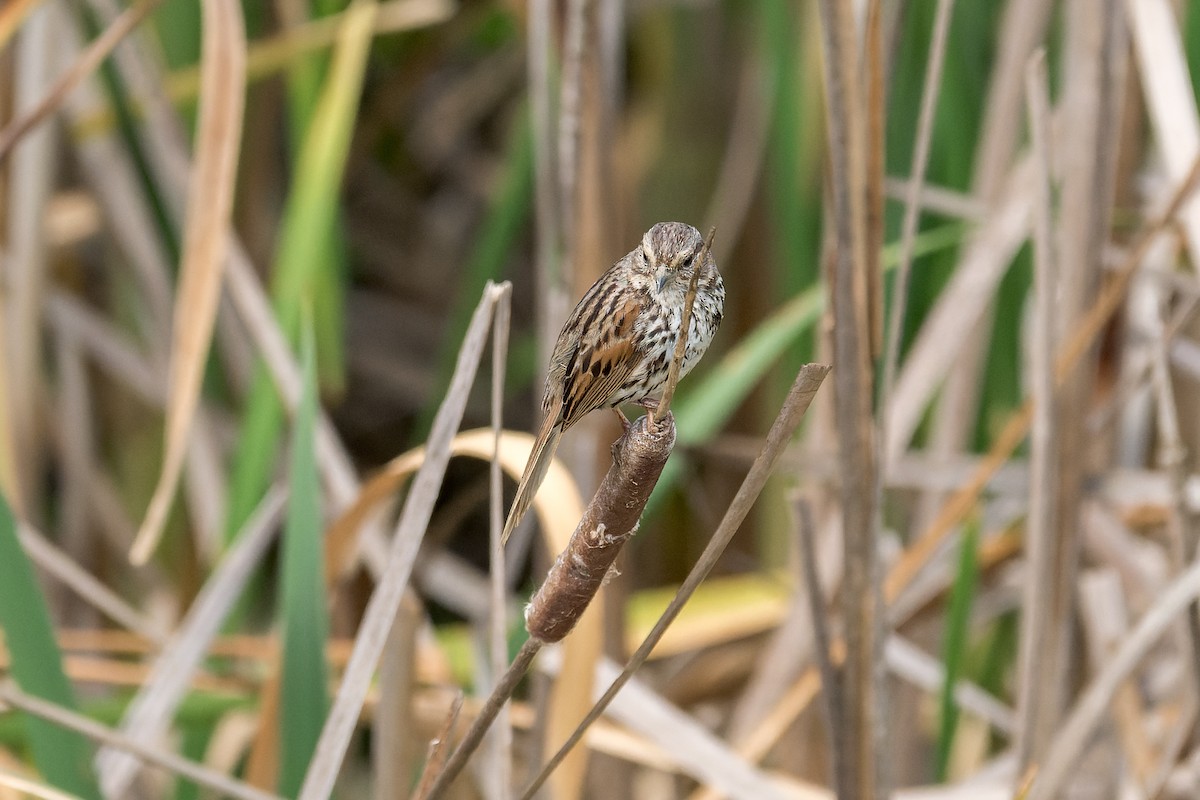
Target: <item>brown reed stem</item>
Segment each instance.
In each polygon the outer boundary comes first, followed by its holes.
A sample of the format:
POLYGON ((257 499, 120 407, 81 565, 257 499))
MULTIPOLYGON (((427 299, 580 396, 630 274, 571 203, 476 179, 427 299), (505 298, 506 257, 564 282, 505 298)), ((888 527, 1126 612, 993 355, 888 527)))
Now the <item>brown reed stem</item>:
POLYGON ((581 519, 566 549, 561 553, 526 611, 526 626, 531 636, 499 681, 463 739, 422 799, 429 800, 440 797, 457 777, 544 644, 559 641, 567 635, 590 604, 622 547, 637 529, 639 518, 676 441, 674 418, 669 413, 653 428, 646 417, 639 418, 613 446, 613 463, 581 519))
POLYGON ((720 556, 746 517, 774 468, 775 464, 798 427, 812 400, 830 369, 828 365, 808 364, 801 368, 780 412, 767 436, 767 440, 705 549, 673 599, 620 674, 600 698, 570 736, 521 795, 522 800, 530 800, 571 750, 582 738, 588 727, 598 719, 622 688, 645 661, 688 600, 716 564, 720 556))
POLYGON ((547 643, 558 642, 569 633, 592 600, 624 544, 636 531, 640 516, 674 446, 675 428, 673 416, 669 413, 653 427, 646 417, 639 418, 613 447, 613 463, 585 512, 567 547, 558 557, 541 587, 525 610, 526 626, 531 635, 547 643))
POLYGON ((426 794, 417 796, 423 800, 432 800, 442 795, 461 772, 469 758, 479 746, 491 725, 529 668, 544 643, 530 637, 525 643, 505 673, 501 676, 494 689, 458 746, 446 762, 445 766, 437 776, 426 794))
POLYGON ((411 796, 415 800, 425 797, 436 777, 443 769, 463 705, 463 696, 460 691, 456 696, 437 734, 429 743, 424 767, 417 785, 411 796))
POLYGON ((842 762, 844 755, 839 749, 837 737, 832 734, 843 712, 840 672, 834 662, 832 647, 833 640, 817 567, 816 527, 813 521, 810 502, 799 494, 792 501, 801 553, 802 581, 807 597, 812 623, 814 654, 821 678, 821 685, 826 714, 826 722, 829 733, 832 784, 839 793, 844 789, 838 782, 843 775, 842 762))

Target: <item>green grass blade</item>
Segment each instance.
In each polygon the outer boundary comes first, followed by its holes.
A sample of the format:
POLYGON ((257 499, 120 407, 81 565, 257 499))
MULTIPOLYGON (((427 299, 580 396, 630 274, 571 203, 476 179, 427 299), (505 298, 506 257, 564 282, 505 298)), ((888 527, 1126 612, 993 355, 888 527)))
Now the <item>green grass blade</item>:
POLYGON ((165 0, 152 16, 154 27, 161 45, 161 51, 169 69, 174 70, 197 64, 200 60, 201 44, 200 36, 201 28, 201 14, 199 0, 165 0))
MULTIPOLYGON (((73 690, 65 675, 52 621, 43 594, 18 538, 15 518, 6 501, 0 496, 0 625, 9 654, 11 675, 24 692, 73 710, 77 708, 73 690)), ((98 800, 101 796, 91 765, 91 746, 81 735, 28 716, 25 725, 35 764, 47 781, 56 787, 84 798, 98 800)))
POLYGON ((1187 0, 1183 11, 1184 21, 1183 38, 1185 50, 1193 91, 1200 101, 1200 3, 1196 0, 1187 0))
POLYGON ((225 532, 228 543, 247 521, 267 487, 274 464, 283 424, 283 409, 275 393, 275 386, 262 368, 256 371, 248 404, 241 423, 241 430, 231 472, 231 482, 225 532))
MULTIPOLYGON (((109 99, 121 138, 127 149, 156 225, 158 234, 171 264, 178 264, 181 252, 179 231, 170 213, 164 196, 158 185, 138 132, 138 125, 125 83, 111 58, 105 60, 99 68, 98 73, 109 99)), ((82 28, 88 38, 93 40, 101 34, 102 28, 100 21, 88 3, 76 3, 82 28)))
POLYGON ((360 4, 347 13, 331 65, 299 154, 294 186, 286 204, 274 274, 273 293, 277 312, 286 332, 295 340, 302 302, 308 302, 321 268, 320 255, 327 252, 334 222, 337 218, 342 180, 362 88, 366 62, 373 34, 374 6, 360 4))
MULTIPOLYGON (((821 97, 803 77, 816 71, 805 69, 811 37, 803 34, 797 15, 805 13, 799 5, 781 0, 769 0, 758 5, 758 24, 763 52, 775 91, 764 177, 770 201, 771 221, 771 248, 776 276, 773 280, 787 298, 814 286, 819 277, 820 226, 822 197, 821 178, 824 138, 822 127, 810 121, 821 113, 821 97)), ((793 373, 812 354, 812 337, 805 333, 791 350, 788 366, 793 373)), ((784 393, 792 381, 791 375, 781 375, 780 385, 784 393)))
POLYGON ((800 337, 813 328, 823 312, 825 303, 824 292, 820 287, 814 287, 793 298, 770 316, 734 347, 705 378, 703 387, 697 386, 685 396, 675 408, 680 441, 685 444, 696 444, 714 435, 772 365, 800 337))
POLYGON ((308 328, 302 345, 303 391, 293 430, 287 516, 282 544, 282 569, 280 603, 283 637, 280 689, 280 791, 286 796, 295 796, 299 791, 328 711, 328 669, 325 659, 328 624, 325 598, 320 493, 315 453, 316 383, 313 335, 308 328))
MULTIPOLYGON (((343 333, 347 245, 339 216, 335 215, 328 220, 329 232, 323 243, 326 249, 317 258, 325 266, 314 273, 316 288, 312 298, 313 322, 317 349, 318 383, 323 389, 338 394, 344 389, 345 369, 343 333)), ((328 75, 331 55, 322 49, 295 60, 287 70, 288 131, 292 139, 292 152, 298 154, 302 151, 301 136, 308 131, 317 112, 321 87, 328 75)), ((311 4, 311 18, 323 17, 343 10, 345 3, 340 0, 318 0, 311 4)))
MULTIPOLYGON (((343 175, 373 32, 374 5, 357 5, 347 13, 331 65, 300 152, 293 188, 286 203, 273 273, 272 296, 279 322, 291 342, 296 340, 302 303, 311 302, 320 289, 325 255, 330 252, 343 175)), ((282 430, 282 412, 275 387, 261 366, 256 372, 234 463, 226 533, 229 538, 240 529, 267 487, 282 430)))
MULTIPOLYGON (((181 754, 190 759, 200 763, 204 762, 206 752, 213 733, 213 726, 192 725, 190 726, 181 726, 181 754)), ((184 779, 180 779, 176 781, 174 800, 201 800, 201 794, 200 787, 192 781, 184 779)))
MULTIPOLYGON (((703 442, 716 433, 779 358, 814 326, 824 310, 824 293, 821 287, 814 287, 785 303, 726 354, 718 364, 672 406, 672 412, 675 416, 679 443, 687 445, 703 442)), ((678 454, 667 463, 647 504, 646 515, 653 514, 665 500, 669 488, 683 475, 685 463, 678 454)))
POLYGON ((946 781, 951 750, 960 712, 953 696, 953 689, 961 674, 968 646, 970 613, 978 582, 977 543, 980 525, 976 518, 966 525, 961 543, 958 569, 952 590, 943 643, 943 660, 945 668, 945 679, 940 698, 939 731, 936 753, 936 775, 939 782, 946 781))

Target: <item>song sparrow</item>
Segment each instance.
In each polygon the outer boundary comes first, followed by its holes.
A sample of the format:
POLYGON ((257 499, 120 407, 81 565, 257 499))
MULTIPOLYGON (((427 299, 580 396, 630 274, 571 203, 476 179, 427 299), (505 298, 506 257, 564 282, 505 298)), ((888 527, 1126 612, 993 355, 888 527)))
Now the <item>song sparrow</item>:
POLYGON ((641 245, 611 266, 580 300, 561 330, 550 361, 542 404, 543 419, 502 534, 503 543, 522 519, 547 472, 562 433, 590 411, 613 407, 625 426, 629 425, 619 408, 622 403, 654 408, 661 397, 681 326, 686 296, 694 269, 700 270, 680 377, 686 375, 706 351, 722 319, 724 288, 714 260, 696 228, 678 221, 655 224, 643 237, 641 245))

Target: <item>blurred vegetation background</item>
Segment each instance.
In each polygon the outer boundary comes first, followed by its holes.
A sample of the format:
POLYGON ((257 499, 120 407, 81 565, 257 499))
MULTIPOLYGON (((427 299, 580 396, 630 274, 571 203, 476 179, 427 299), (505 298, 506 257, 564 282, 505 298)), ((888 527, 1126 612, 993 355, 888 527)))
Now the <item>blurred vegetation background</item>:
MULTIPOLYGON (((661 219, 717 228, 715 253, 728 290, 724 324, 703 363, 681 384, 674 407, 680 440, 640 528, 558 673, 546 666, 524 685, 480 778, 455 796, 509 798, 589 706, 593 667, 636 648, 718 525, 802 363, 832 360, 827 278, 837 266, 820 0, 700 0, 10 0, 0 7, 0 487, 0 797, 306 796, 321 733, 389 553, 389 535, 411 474, 442 410, 463 399, 462 431, 491 424, 491 376, 502 371, 505 428, 534 430, 546 357, 565 315, 595 278, 661 219), (467 395, 450 387, 482 295, 487 315, 512 305, 503 371, 485 354, 467 395), (36 698, 77 715, 55 721, 36 698)), ((1011 797, 1024 776, 1085 762, 1071 797, 1189 797, 1197 790, 1197 613, 1117 675, 1111 659, 1175 578, 1184 592, 1197 541, 1199 210, 1156 222, 1199 153, 1200 2, 1193 0, 888 0, 851 4, 880 44, 862 87, 881 89, 881 159, 870 172, 880 234, 872 446, 882 474, 874 583, 883 602, 875 657, 888 687, 877 713, 892 730, 873 750, 902 797, 1011 797), (1068 753, 1053 748, 1099 678, 1112 681, 1102 733, 1068 753), (1120 294, 1074 372, 1050 373, 1107 286, 1120 294), (1044 148, 1030 133, 1037 84, 1049 100, 1044 148), (901 310, 894 382, 888 374, 886 336, 901 310), (967 500, 941 535, 922 538, 957 497, 967 500), (1032 413, 1033 437, 1005 438, 1017 414, 1032 413), (1046 415, 1021 405, 1059 381, 1046 415)), ((809 596, 839 635, 843 550, 832 380, 745 526, 640 675, 643 707, 617 705, 551 782, 547 797, 834 796, 838 724, 818 699, 809 596), (805 591, 796 497, 813 505, 817 587, 805 591)), ((513 650, 524 640, 519 612, 558 551, 551 524, 515 537, 504 603, 489 594, 489 455, 463 439, 446 469, 395 625, 342 765, 334 797, 408 797, 458 690, 482 697, 497 675, 488 632, 500 613, 513 650)), ((608 414, 570 432, 560 455, 583 499, 595 489, 619 430, 608 414)), ((543 498, 569 515, 572 497, 543 498)))

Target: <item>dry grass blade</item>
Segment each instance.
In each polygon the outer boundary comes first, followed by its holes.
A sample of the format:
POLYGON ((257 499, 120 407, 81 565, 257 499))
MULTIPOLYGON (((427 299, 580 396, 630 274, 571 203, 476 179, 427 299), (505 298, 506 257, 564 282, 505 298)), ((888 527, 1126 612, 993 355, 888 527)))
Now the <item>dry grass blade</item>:
POLYGON ((21 797, 33 797, 42 800, 80 800, 78 795, 66 793, 48 785, 23 776, 14 774, 4 770, 0 770, 0 787, 6 787, 20 793, 21 797))
POLYGON ((534 659, 544 643, 535 638, 529 638, 524 644, 509 667, 496 683, 491 693, 462 740, 436 776, 425 793, 416 795, 421 800, 435 800, 445 793, 465 766, 472 753, 476 750, 490 727, 518 684, 528 671, 534 659))
MULTIPOLYGON (((229 295, 270 373, 285 407, 293 414, 298 404, 301 391, 300 368, 271 309, 271 305, 244 249, 236 241, 231 248, 227 279, 229 295)), ((353 465, 327 414, 319 410, 316 433, 318 463, 324 482, 338 507, 351 502, 360 489, 353 465)))
POLYGON ((589 12, 590 0, 569 0, 565 3, 564 38, 561 72, 557 139, 558 223, 568 265, 576 263, 579 253, 577 229, 577 212, 579 205, 581 118, 582 110, 585 45, 592 16, 589 12))
MULTIPOLYGON (((62 459, 62 541, 70 550, 85 547, 88 536, 88 522, 92 515, 87 488, 96 469, 95 424, 91 413, 93 394, 81 343, 69 336, 58 336, 53 344, 60 398, 54 413, 57 423, 56 444, 62 459)), ((29 375, 37 372, 17 372, 29 375)), ((43 292, 38 290, 39 301, 43 292)))
POLYGON ((885 463, 894 463, 903 452, 914 433, 930 398, 961 355, 965 344, 963 331, 973 329, 992 302, 996 288, 1015 254, 1026 239, 1029 223, 1028 198, 1033 176, 1033 162, 1023 158, 1012 169, 984 224, 972 237, 956 268, 909 348, 890 395, 883 445, 885 463))
POLYGON ((153 641, 162 642, 165 637, 160 627, 150 618, 134 607, 72 559, 37 530, 27 524, 20 524, 18 532, 22 547, 32 562, 65 585, 114 622, 153 641))
MULTIPOLYGON (((47 467, 42 456, 43 400, 46 394, 43 366, 46 362, 45 343, 41 334, 45 288, 52 273, 52 259, 44 232, 44 222, 59 168, 54 130, 48 125, 28 132, 6 168, 5 281, 4 321, 7 327, 5 351, 7 423, 12 436, 13 452, 2 457, 17 466, 11 485, 18 505, 32 511, 46 502, 37 475, 47 467)), ((32 12, 14 46, 10 59, 11 91, 10 117, 19 118, 45 105, 45 98, 53 83, 55 34, 52 8, 42 7, 32 12)), ((63 398, 58 410, 65 428, 75 428, 64 437, 71 443, 63 473, 71 473, 84 459, 79 456, 92 440, 83 436, 87 413, 80 373, 77 343, 56 342, 63 398)), ((63 498, 63 543, 68 546, 79 541, 80 502, 78 492, 63 498)))
POLYGON ((594 705, 582 722, 548 762, 523 793, 523 800, 533 797, 558 765, 581 739, 586 731, 600 716, 623 686, 642 665, 684 605, 711 570, 748 513, 774 468, 775 463, 798 426, 805 412, 829 371, 828 365, 809 364, 801 369, 760 453, 743 482, 709 543, 668 607, 619 675, 594 705))
POLYGON ((867 0, 862 41, 861 92, 865 125, 862 160, 862 231, 864 235, 861 267, 864 271, 869 361, 873 362, 883 354, 884 313, 882 255, 884 244, 886 133, 886 114, 888 83, 884 75, 888 58, 884 51, 884 0, 867 0))
MULTIPOLYGON (((1033 405, 1029 400, 1011 418, 994 440, 994 444, 965 485, 948 500, 937 517, 917 541, 912 544, 890 572, 885 583, 885 595, 891 600, 928 561, 944 539, 972 508, 986 485, 1027 436, 1032 419, 1033 405)), ((1056 385, 1073 369, 1083 355, 1094 343, 1125 298, 1129 285, 1157 235, 1171 223, 1182 206, 1191 196, 1200 181, 1200 159, 1196 159, 1185 180, 1175 189, 1164 213, 1146 225, 1121 268, 1058 351, 1055 361, 1056 385)))
MULTIPOLYGON (((933 185, 927 182, 922 182, 917 198, 921 210, 970 222, 981 222, 987 215, 987 207, 975 196, 942 186, 933 185)), ((885 191, 888 199, 906 202, 910 192, 910 179, 894 177, 885 179, 885 191)))
POLYGON ((149 364, 132 339, 74 296, 61 291, 50 290, 44 302, 45 313, 56 336, 76 341, 108 377, 124 386, 141 402, 153 408, 165 407, 164 388, 155 369, 149 364))
MULTIPOLYGON (((265 497, 192 604, 181 624, 152 666, 149 674, 126 709, 120 727, 132 740, 147 744, 160 740, 168 731, 180 704, 190 689, 192 679, 235 602, 276 536, 286 497, 284 489, 273 489, 265 497)), ((125 796, 136 773, 137 761, 125 754, 101 750, 96 761, 104 792, 111 797, 125 796)))
MULTIPOLYGON (((1039 50, 1025 68, 1031 145, 1038 176, 1035 184, 1032 223, 1034 235, 1035 293, 1031 363, 1033 397, 1037 398, 1031 432, 1030 510, 1026 538, 1026 567, 1023 585, 1024 609, 1046 608, 1049 600, 1045 595, 1055 578, 1051 556, 1058 528, 1057 495, 1054 489, 1054 461, 1057 450, 1053 354, 1057 341, 1054 328, 1059 277, 1055 267, 1052 212, 1050 114, 1044 51, 1039 50)), ((1030 762, 1033 726, 1038 715, 1036 688, 1043 679, 1050 644, 1047 614, 1022 613, 1020 623, 1020 654, 1018 762, 1020 769, 1030 762)))
MULTIPOLYGON (((946 670, 943 662, 897 634, 892 634, 885 643, 884 654, 889 671, 897 677, 910 683, 933 695, 942 690, 946 681, 946 670)), ((969 712, 988 724, 997 732, 1010 737, 1015 729, 1015 714, 1011 708, 976 684, 960 679, 954 685, 954 700, 963 710, 969 712)))
MULTIPOLYGON (((1084 571, 1078 582, 1080 621, 1087 643, 1088 659, 1091 673, 1096 674, 1102 671, 1111 653, 1115 652, 1129 632, 1129 613, 1118 570, 1111 567, 1097 567, 1084 571)), ((1134 681, 1126 680, 1116 691, 1113 699, 1112 714, 1123 754, 1137 783, 1144 787, 1156 768, 1157 742, 1153 743, 1144 726, 1146 708, 1140 688, 1134 681)), ((1154 797, 1153 792, 1147 792, 1145 796, 1154 797)))
POLYGON ((403 600, 399 614, 390 634, 378 672, 378 694, 371 725, 371 758, 372 776, 375 787, 372 797, 376 800, 393 800, 395 786, 414 786, 419 774, 415 772, 417 756, 422 744, 418 723, 415 697, 420 690, 418 682, 418 664, 421 645, 420 635, 425 612, 415 593, 409 593, 403 600))
POLYGON ((0 50, 5 49, 24 20, 34 8, 41 4, 45 0, 11 0, 0 7, 0 50))
POLYGON ((649 423, 652 428, 658 420, 669 413, 669 407, 677 386, 690 332, 690 323, 697 291, 701 267, 711 252, 716 230, 714 226, 710 232, 701 250, 695 260, 696 265, 693 272, 685 298, 684 308, 681 317, 679 333, 668 370, 667 380, 662 397, 657 406, 648 413, 649 423))
POLYGON ((43 121, 61 105, 66 97, 82 80, 95 71, 118 43, 138 26, 162 0, 142 0, 144 1, 124 11, 95 42, 91 44, 69 70, 60 77, 44 100, 24 116, 12 122, 0 132, 0 163, 4 160, 23 136, 43 121))
POLYGON ((1041 764, 1028 794, 1028 800, 1047 800, 1061 795, 1064 784, 1100 723, 1105 719, 1108 707, 1117 691, 1136 666, 1158 639, 1200 595, 1200 564, 1194 564, 1167 587, 1126 638, 1102 672, 1096 676, 1075 705, 1063 724, 1052 737, 1047 755, 1041 764))
MULTIPOLYGON (((277 74, 307 54, 324 50, 336 41, 346 17, 345 10, 289 26, 277 35, 265 38, 257 38, 248 43, 246 66, 247 81, 255 81, 277 74)), ((378 3, 373 26, 373 34, 381 36, 434 25, 450 18, 457 10, 457 3, 452 0, 385 0, 378 3)), ((168 96, 177 103, 187 100, 197 95, 200 83, 199 70, 185 67, 166 76, 165 88, 168 96)), ((100 119, 84 121, 84 127, 99 125, 100 119)))
MULTIPOLYGON (((884 583, 884 599, 892 603, 932 558, 946 539, 973 508, 984 489, 1027 436, 1032 419, 1033 401, 1027 402, 1011 417, 995 438, 991 449, 976 465, 967 479, 942 507, 937 517, 891 568, 884 583)), ((1056 386, 1076 364, 1083 352, 1090 348, 1122 303, 1133 278, 1155 239, 1169 224, 1200 183, 1200 159, 1196 160, 1185 180, 1176 187, 1162 215, 1146 224, 1122 266, 1059 350, 1055 362, 1056 386)), ((739 751, 760 759, 799 715, 809 706, 819 689, 819 677, 815 669, 810 669, 801 676, 777 705, 770 718, 762 723, 739 751)))
MULTIPOLYGON (((899 263, 896 271, 889 315, 886 349, 883 367, 881 409, 887 409, 899 358, 900 340, 902 335, 913 260, 913 251, 921 207, 921 197, 926 188, 924 183, 931 145, 934 119, 941 82, 948 31, 954 0, 938 0, 918 119, 917 136, 908 180, 905 187, 904 210, 901 233, 899 263)), ((880 417, 886 423, 886 413, 880 417)))
MULTIPOLYGON (((875 659, 878 648, 879 599, 876 572, 875 530, 878 482, 873 415, 872 323, 874 318, 871 269, 875 230, 868 223, 872 210, 867 202, 872 177, 881 181, 882 174, 869 175, 870 143, 865 138, 876 109, 866 109, 859 64, 873 55, 860 53, 853 10, 849 4, 830 0, 818 2, 824 55, 832 221, 835 258, 829 287, 833 322, 834 413, 839 455, 839 496, 844 540, 843 611, 847 656, 842 675, 843 716, 834 724, 844 771, 836 783, 848 800, 871 800, 884 793, 876 738, 882 715, 880 687, 875 678, 875 659)), ((864 39, 870 44, 876 38, 868 34, 864 39)))
POLYGON ((460 692, 456 697, 443 723, 436 736, 430 741, 423 771, 420 779, 411 796, 417 800, 426 797, 435 778, 443 769, 453 738, 453 734, 459 718, 463 704, 463 696, 460 692))
POLYGON ((797 496, 793 503, 795 521, 800 547, 800 555, 803 571, 802 580, 812 625, 814 654, 821 677, 822 692, 825 702, 826 720, 831 748, 831 772, 835 785, 842 774, 837 737, 832 734, 843 712, 843 702, 839 677, 832 656, 832 639, 817 564, 816 529, 812 516, 810 503, 802 497, 797 496))
POLYGON ((507 289, 489 283, 473 316, 460 352, 450 389, 434 420, 425 459, 418 472, 396 528, 388 561, 382 577, 367 606, 350 660, 343 674, 342 682, 318 742, 299 796, 301 800, 322 800, 330 796, 374 673, 409 580, 416 555, 433 509, 450 455, 450 444, 465 411, 468 395, 482 356, 496 302, 507 289))
POLYGON ((196 136, 196 157, 190 185, 172 343, 169 397, 167 412, 164 460, 160 478, 130 555, 132 563, 143 564, 157 546, 184 462, 218 305, 222 274, 228 247, 245 97, 245 70, 246 44, 240 4, 231 0, 206 0, 202 3, 203 30, 201 70, 203 75, 196 136))
MULTIPOLYGON (((608 710, 615 722, 645 737, 649 745, 661 750, 673 763, 673 767, 726 797, 742 800, 783 800, 796 797, 784 787, 772 781, 766 773, 750 765, 696 719, 673 705, 644 683, 635 678, 625 684, 608 710)), ((605 659, 597 665, 597 679, 601 684, 612 683, 621 673, 617 664, 605 659)), ((560 674, 563 667, 557 651, 552 649, 546 651, 538 666, 560 674)))
MULTIPOLYGON (((330 586, 353 566, 353 557, 363 525, 385 500, 394 494, 419 468, 426 458, 424 446, 402 454, 391 461, 365 483, 353 501, 330 526, 326 538, 326 556, 327 580, 330 586)), ((545 533, 548 549, 555 552, 563 550, 583 511, 584 505, 571 475, 561 463, 554 461, 551 465, 541 491, 532 506, 545 533)), ((529 434, 505 430, 501 438, 500 461, 505 472, 516 481, 521 475, 535 439, 529 434)), ((458 434, 451 443, 451 455, 490 460, 494 455, 494 438, 491 429, 475 429, 458 434)))
POLYGON ((552 32, 557 29, 557 3, 547 0, 530 0, 527 17, 527 64, 534 154, 536 262, 538 309, 538 364, 547 364, 562 321, 570 311, 570 298, 565 290, 566 282, 561 274, 559 254, 562 238, 562 225, 558 200, 558 164, 555 140, 555 99, 551 66, 552 32))
MULTIPOLYGON (((493 678, 504 673, 508 653, 507 582, 502 540, 503 516, 503 469, 500 456, 503 430, 503 401, 511 318, 511 291, 506 291, 497 304, 494 316, 491 401, 492 409, 493 450, 489 476, 489 545, 492 556, 489 563, 490 608, 489 613, 489 661, 493 678)), ((495 798, 508 798, 512 783, 512 730, 507 711, 502 709, 493 735, 492 762, 489 774, 495 798)))
POLYGON ((172 753, 133 740, 84 716, 20 691, 8 681, 0 682, 0 701, 27 713, 68 729, 76 731, 99 743, 126 750, 141 760, 185 778, 201 786, 215 791, 221 795, 246 800, 282 800, 277 796, 255 788, 172 753))
MULTIPOLYGON (((14 379, 7 369, 0 369, 0 489, 10 501, 13 511, 20 516, 25 512, 20 472, 18 465, 21 461, 17 454, 19 435, 14 417, 15 411, 12 401, 14 379)), ((6 331, 7 325, 0 325, 0 351, 8 353, 10 337, 6 331)), ((4 264, 0 260, 0 268, 4 264)))
MULTIPOLYGON (((1200 120, 1186 53, 1184 49, 1175 9, 1168 0, 1130 0, 1124 3, 1131 39, 1153 132, 1169 176, 1177 181, 1183 178, 1192 162, 1200 153, 1200 120)), ((1193 269, 1200 272, 1200 204, 1192 203, 1181 211, 1181 225, 1193 269)))
MULTIPOLYGON (((1120 113, 1123 102, 1124 21, 1117 0, 1105 0, 1100 4, 1068 6, 1065 21, 1068 68, 1064 70, 1060 103, 1061 121, 1070 130, 1069 147, 1055 149, 1056 162, 1061 170, 1057 241, 1057 274, 1054 280, 1056 338, 1060 339, 1082 319, 1099 292, 1102 279, 1102 249, 1112 216, 1120 113)), ((1038 616, 1045 632, 1040 634, 1038 674, 1026 676, 1030 692, 1022 713, 1019 755, 1037 759, 1049 743, 1070 699, 1070 635, 1076 624, 1076 580, 1080 559, 1080 510, 1094 437, 1083 424, 1094 395, 1100 348, 1094 345, 1082 351, 1074 367, 1059 377, 1053 398, 1036 398, 1038 408, 1048 403, 1054 418, 1054 464, 1047 471, 1050 482, 1045 489, 1055 491, 1053 514, 1056 529, 1048 533, 1047 562, 1040 570, 1039 605, 1025 610, 1038 616)))

